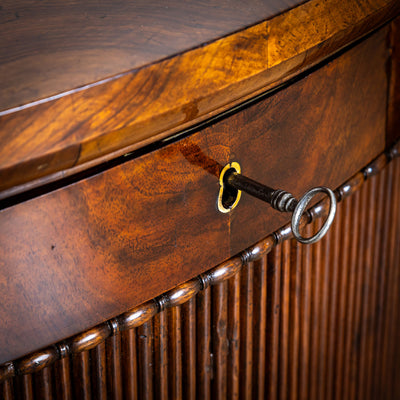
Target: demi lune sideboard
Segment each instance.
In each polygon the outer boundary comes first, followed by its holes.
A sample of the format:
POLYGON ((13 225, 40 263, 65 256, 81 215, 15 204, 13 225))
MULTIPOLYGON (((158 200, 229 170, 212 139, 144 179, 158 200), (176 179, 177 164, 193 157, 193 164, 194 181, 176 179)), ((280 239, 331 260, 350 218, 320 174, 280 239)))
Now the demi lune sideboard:
MULTIPOLYGON (((400 3, 393 0, 353 0, 177 2, 43 1, 6 0, 0 7, 0 399, 234 399, 395 399, 400 397, 400 21, 400 3), (335 219, 328 233, 315 244, 301 244, 293 238, 290 213, 282 213, 247 193, 234 191, 235 198, 222 197, 227 184, 221 175, 234 165, 251 180, 291 192, 297 198, 316 185, 331 188, 338 203, 335 219)), ((331 206, 328 197, 318 197, 301 218, 302 234, 311 236, 322 227, 331 206)))

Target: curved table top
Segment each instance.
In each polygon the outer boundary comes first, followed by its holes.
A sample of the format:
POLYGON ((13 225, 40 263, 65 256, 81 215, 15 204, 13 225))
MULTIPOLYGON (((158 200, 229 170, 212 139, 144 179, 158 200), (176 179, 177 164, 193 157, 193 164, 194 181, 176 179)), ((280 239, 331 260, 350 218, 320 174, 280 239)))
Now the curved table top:
POLYGON ((15 2, 8 0, 0 8, 0 91, 0 199, 7 198, 99 164, 185 129, 260 93, 267 91, 319 62, 393 18, 400 10, 400 3, 395 0, 356 1, 312 0, 307 2, 274 0, 241 2, 237 1, 209 2, 157 2, 95 2, 69 1, 54 5, 50 0, 38 4, 27 0, 15 2))

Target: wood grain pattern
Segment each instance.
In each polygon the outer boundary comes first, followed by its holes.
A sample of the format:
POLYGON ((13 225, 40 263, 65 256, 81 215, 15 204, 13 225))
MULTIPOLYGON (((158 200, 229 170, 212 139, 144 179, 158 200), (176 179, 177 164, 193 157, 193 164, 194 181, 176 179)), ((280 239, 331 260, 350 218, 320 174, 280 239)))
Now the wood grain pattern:
POLYGON ((400 17, 397 17, 390 25, 389 51, 391 55, 389 71, 390 71, 389 93, 387 123, 387 141, 388 145, 393 144, 400 136, 400 111, 399 113, 400 105, 400 17))
MULTIPOLYGON (((204 398, 201 380, 206 375, 220 394, 226 390, 230 398, 237 398, 239 392, 230 389, 242 387, 246 398, 250 393, 259 395, 265 390, 276 398, 278 388, 290 398, 338 398, 353 399, 356 393, 362 393, 369 398, 395 398, 399 393, 398 381, 400 371, 397 367, 400 355, 395 351, 400 317, 399 289, 400 277, 398 270, 400 255, 396 245, 400 230, 398 203, 400 196, 400 159, 386 167, 379 156, 371 164, 371 170, 380 165, 382 169, 378 174, 366 176, 367 184, 360 186, 355 176, 338 188, 337 194, 352 183, 361 190, 345 200, 340 206, 334 227, 321 242, 311 247, 292 242, 284 227, 280 230, 287 240, 279 245, 277 232, 246 250, 242 254, 199 276, 198 282, 203 282, 202 290, 197 292, 198 284, 193 280, 182 285, 183 305, 177 298, 178 288, 158 297, 164 299, 163 307, 169 308, 167 321, 165 311, 158 312, 151 321, 138 318, 145 325, 138 331, 146 334, 139 337, 137 354, 134 327, 123 333, 124 352, 119 351, 119 317, 107 322, 115 334, 108 338, 108 357, 100 356, 101 369, 96 355, 104 354, 105 342, 98 343, 91 351, 92 366, 88 364, 88 352, 82 347, 74 347, 79 356, 71 355, 74 377, 82 375, 82 380, 75 381, 75 397, 86 398, 92 393, 97 398, 99 383, 112 393, 116 389, 114 379, 106 379, 104 367, 111 376, 122 366, 130 370, 124 386, 119 385, 117 391, 127 397, 140 391, 145 396, 168 397, 168 385, 157 385, 167 373, 175 380, 173 386, 185 389, 188 376, 197 372, 199 398, 204 398), (241 269, 236 260, 245 261, 256 248, 273 250, 267 261, 265 251, 241 269), (138 385, 135 371, 139 353, 148 369, 139 373, 147 378, 138 385), (231 360, 234 354, 250 361, 224 365, 221 360, 231 360), (261 374, 260 357, 267 363, 268 368, 261 374), (375 344, 361 351, 361 345, 368 341, 375 344), (270 329, 260 335, 259 327, 264 324, 270 329), (231 388, 226 386, 227 380, 239 383, 231 388), (191 284, 193 288, 191 299, 186 298, 191 284), (376 189, 380 188, 378 201, 374 201, 376 189), (363 266, 367 256, 370 273, 363 266), (240 290, 246 294, 245 302, 241 301, 240 290), (239 326, 248 327, 240 336, 239 326), (281 381, 287 382, 284 387, 276 385, 281 381), (207 362, 194 363, 196 358, 207 362), (369 301, 361 301, 368 294, 369 301), (368 385, 368 392, 360 386, 368 385), (182 368, 175 368, 182 361, 182 368), (225 339, 231 344, 224 346, 225 339), (171 348, 169 358, 167 348, 171 348)), ((64 399, 70 385, 68 355, 73 347, 61 343, 56 346, 62 360, 49 365, 46 357, 37 364, 38 375, 29 373, 15 377, 16 365, 26 365, 48 352, 52 357, 52 349, 44 350, 23 360, 1 366, 0 382, 5 396, 13 397, 12 388, 16 388, 16 396, 30 398, 50 396, 53 376, 65 381, 56 383, 57 397, 64 399), (58 373, 61 362, 64 373, 58 373)), ((313 206, 310 215, 318 217, 305 227, 307 235, 321 227, 321 218, 327 213, 315 210, 329 206, 323 201, 313 206)), ((389 161, 394 149, 389 149, 386 153, 389 161)), ((87 336, 83 333, 75 337, 82 338, 87 336)), ((139 305, 133 315, 138 315, 139 305)), ((148 302, 142 308, 148 310, 148 302)))
MULTIPOLYGON (((363 94, 352 89, 357 76, 371 63, 370 55, 377 51, 379 43, 372 44, 376 36, 372 36, 370 52, 358 60, 357 67, 349 60, 350 64, 334 74, 328 73, 331 79, 335 80, 336 85, 326 87, 313 84, 305 78, 302 82, 304 86, 298 86, 298 91, 292 93, 293 98, 271 96, 259 109, 260 123, 267 131, 267 136, 262 135, 263 127, 248 137, 247 133, 256 120, 240 113, 235 133, 231 135, 231 148, 236 160, 239 160, 244 174, 259 182, 267 182, 270 187, 284 188, 299 197, 309 188, 316 185, 327 185, 336 189, 339 184, 325 183, 319 178, 301 187, 297 186, 307 175, 311 175, 329 165, 329 179, 336 180, 335 175, 346 168, 350 171, 360 142, 353 135, 356 130, 361 129, 360 138, 368 140, 369 132, 382 129, 383 125, 368 126, 360 120, 354 131, 355 125, 344 117, 355 112, 365 116, 375 114, 378 110, 369 108, 366 104, 358 112, 353 108, 354 104, 366 98, 371 99, 379 92, 378 86, 367 94, 365 84, 357 85, 362 90, 363 94), (306 144, 298 133, 303 123, 308 137, 314 133, 319 136, 323 131, 328 135, 318 144, 306 144), (339 147, 353 143, 354 152, 350 158, 333 155, 342 153, 339 147), (320 110, 338 112, 339 114, 331 119, 321 118, 320 110), (291 102, 290 110, 286 116, 280 116, 277 110, 281 107, 285 107, 291 102), (261 160, 268 166, 268 170, 262 168, 260 163, 253 163, 254 158, 261 160), (349 132, 350 125, 352 133, 344 142, 340 138, 345 132, 349 132), (336 84, 343 78, 347 83, 343 86, 336 84), (302 158, 299 152, 307 152, 307 157, 302 158), (311 124, 313 118, 317 118, 319 123, 311 124), (285 139, 282 132, 290 133, 285 139), (281 156, 276 159, 276 153, 281 156), (308 84, 312 85, 308 90, 308 84), (275 164, 277 168, 271 168, 275 164)), ((231 238, 231 247, 238 252, 259 240, 256 233, 265 229, 263 218, 258 218, 258 212, 269 213, 269 206, 250 196, 243 195, 238 206, 231 215, 231 231, 235 233, 231 238), (252 220, 252 229, 242 229, 248 222, 252 220)), ((231 127, 221 122, 221 132, 231 133, 231 127)), ((382 108, 380 112, 384 113, 385 96, 382 96, 379 103, 382 108)), ((367 73, 371 80, 373 71, 377 72, 377 65, 367 73)), ((314 77, 323 70, 318 70, 308 77, 314 77)), ((338 178, 338 181, 348 179, 354 170, 343 179, 338 178)), ((386 86, 385 77, 379 84, 386 86)), ((384 119, 374 122, 384 125, 384 119)), ((287 220, 282 219, 280 223, 281 227, 287 220)), ((353 51, 358 51, 362 48, 357 46, 353 51)), ((384 60, 387 56, 382 52, 381 56, 384 60)), ((385 145, 376 143, 377 147, 385 145)))
MULTIPOLYGON (((197 48, 106 81, 38 104, 32 104, 25 108, 2 111, 0 118, 0 189, 4 197, 62 177, 130 151, 152 141, 161 139, 220 112, 246 99, 275 86, 324 59, 338 50, 383 24, 400 11, 399 3, 394 0, 347 0, 346 2, 311 0, 277 17, 197 48)), ((296 3, 285 3, 288 7, 296 3)))
MULTIPOLYGON (((149 299, 197 275, 250 246, 289 220, 289 216, 279 214, 256 199, 245 195, 233 213, 223 216, 215 207, 219 183, 214 173, 229 161, 239 160, 245 173, 255 179, 276 187, 283 187, 298 196, 314 185, 336 187, 371 160, 384 146, 384 126, 386 93, 385 62, 385 28, 341 57, 288 88, 210 127, 176 143, 92 177, 43 196, 0 211, 0 269, 8 281, 0 286, 0 295, 5 299, 0 308, 1 319, 7 322, 0 335, 0 361, 7 361, 88 328, 149 299), (362 89, 362 94, 349 89, 355 85, 362 89), (260 168, 258 160, 263 160, 269 169, 260 168), (33 339, 28 343, 22 339, 28 336, 33 339), (211 241, 219 246, 207 247, 211 241), (254 221, 250 230, 247 221, 254 221)), ((155 304, 149 304, 147 319, 155 312, 155 304)), ((96 336, 88 336, 82 341, 91 340, 96 346, 96 336)), ((108 335, 108 327, 104 328, 98 339, 108 335)), ((78 338, 73 346, 80 346, 78 338)))
MULTIPOLYGON (((310 248, 288 240, 292 234, 286 225, 260 242, 260 237, 272 226, 256 205, 245 203, 246 217, 235 212, 228 221, 228 238, 225 251, 230 255, 241 252, 232 259, 121 315, 62 342, 0 367, 0 395, 7 399, 70 398, 113 398, 180 398, 189 392, 191 398, 230 397, 263 398, 265 392, 270 398, 343 399, 394 399, 400 396, 400 352, 397 344, 400 339, 400 250, 398 244, 400 233, 400 158, 387 165, 399 152, 399 145, 389 149, 336 190, 341 205, 333 228, 323 241, 310 248), (252 221, 246 228, 245 217, 252 221), (245 242, 251 246, 242 252, 245 242)), ((315 145, 324 155, 324 160, 310 163, 311 179, 339 180, 367 155, 372 158, 383 140, 384 132, 376 128, 384 119, 379 113, 381 120, 360 122, 352 116, 347 121, 361 127, 367 136, 375 133, 377 137, 356 152, 353 142, 341 143, 342 135, 323 136, 323 144, 298 138, 280 138, 305 147, 304 157, 312 155, 315 145), (342 172, 329 171, 329 176, 315 172, 323 162, 343 168, 342 172), (346 150, 357 156, 346 165, 346 150), (339 159, 328 160, 332 145, 339 159)), ((338 76, 343 78, 343 88, 362 83, 356 77, 367 76, 378 65, 382 67, 387 59, 383 53, 386 30, 368 40, 369 46, 358 46, 359 65, 350 68, 344 58, 342 67, 327 67, 324 71, 338 86, 328 91, 329 97, 343 104, 341 119, 351 114, 356 98, 345 102, 338 76), (383 51, 374 60, 376 49, 383 51)), ((269 107, 278 109, 294 98, 307 95, 314 109, 329 110, 338 105, 322 103, 318 90, 314 98, 305 78, 302 89, 295 85, 290 97, 277 96, 258 104, 257 112, 246 116, 254 130, 251 144, 259 158, 264 154, 257 114, 263 113, 270 122, 266 143, 275 147, 274 135, 292 126, 283 116, 268 113, 269 107)), ((210 166, 207 149, 215 145, 210 128, 207 132, 207 142, 188 143, 189 151, 181 152, 187 161, 214 176, 219 170, 219 160, 210 166)), ((218 149, 227 159, 248 157, 239 140, 230 132, 225 120, 215 126, 217 135, 227 135, 227 149, 218 149)), ((317 230, 321 223, 318 219, 326 214, 327 204, 323 201, 314 207, 305 218, 312 222, 304 228, 307 233, 317 230)), ((316 121, 327 131, 328 124, 337 134, 345 127, 332 115, 325 120, 317 112, 316 121)), ((308 183, 295 172, 289 177, 277 169, 273 174, 279 180, 297 184, 296 191, 308 183)), ((308 130, 314 127, 305 109, 289 108, 293 115, 306 114, 308 130)), ((107 247, 109 238, 119 234, 115 227, 102 231, 107 247)), ((376 95, 378 84, 362 92, 365 100, 376 95)), ((192 176, 186 183, 183 204, 188 200, 189 186, 198 182, 192 176)), ((82 304, 95 311, 104 299, 100 294, 92 304, 82 304)), ((76 206, 85 196, 74 195, 70 204, 76 206)), ((385 109, 378 95, 375 111, 385 109)), ((189 278, 203 270, 204 265, 188 273, 189 278)), ((180 267, 185 257, 170 259, 180 267)), ((51 320, 46 323, 45 329, 55 330, 51 320)), ((118 304, 117 308, 126 309, 137 303, 133 301, 129 306, 118 304)), ((148 187, 143 192, 145 198, 152 196, 148 187)), ((372 77, 384 78, 381 70, 372 77)), ((263 182, 265 176, 253 166, 263 182)), ((163 288, 161 279, 154 291, 163 288)), ((58 301, 58 296, 52 295, 51 302, 58 301)), ((164 161, 172 154, 164 152, 164 161)), ((163 191, 164 199, 172 193, 163 191)), ((101 266, 95 269, 96 275, 102 270, 101 266)))
POLYGON ((246 4, 240 1, 219 1, 218 5, 211 1, 193 2, 169 1, 167 5, 159 1, 112 2, 108 1, 65 1, 59 4, 45 1, 38 4, 31 0, 16 1, 4 0, 0 12, 0 77, 0 91, 3 95, 0 101, 0 111, 55 95, 123 73, 140 68, 204 44, 274 16, 301 3, 299 0, 285 0, 251 1, 246 4))

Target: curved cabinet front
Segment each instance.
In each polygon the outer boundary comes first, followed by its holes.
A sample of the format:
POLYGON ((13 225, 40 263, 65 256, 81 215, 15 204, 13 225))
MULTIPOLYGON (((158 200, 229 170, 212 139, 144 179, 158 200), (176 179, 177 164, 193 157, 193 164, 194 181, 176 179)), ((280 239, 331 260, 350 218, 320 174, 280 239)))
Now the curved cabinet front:
POLYGON ((0 364, 93 326, 160 294, 233 256, 286 223, 289 216, 282 215, 255 199, 244 196, 236 209, 227 214, 220 213, 216 206, 219 187, 218 177, 224 165, 235 160, 239 160, 244 173, 273 187, 283 187, 298 197, 313 186, 325 186, 336 188, 384 149, 387 87, 386 64, 386 27, 331 62, 287 87, 227 116, 205 128, 182 139, 87 178, 0 211, 0 295, 2 299, 0 318, 3 322, 0 334, 0 364))

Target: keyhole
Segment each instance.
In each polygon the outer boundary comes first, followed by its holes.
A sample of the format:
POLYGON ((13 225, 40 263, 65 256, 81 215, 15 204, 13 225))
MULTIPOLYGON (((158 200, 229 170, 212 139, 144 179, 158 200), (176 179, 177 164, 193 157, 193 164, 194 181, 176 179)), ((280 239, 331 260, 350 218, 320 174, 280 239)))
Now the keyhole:
POLYGON ((225 184, 226 177, 233 172, 241 173, 241 169, 240 165, 236 162, 232 162, 224 167, 220 175, 219 182, 220 180, 220 189, 218 199, 218 207, 219 211, 223 213, 227 213, 233 210, 237 205, 240 199, 241 195, 241 191, 234 188, 229 185, 225 184))

